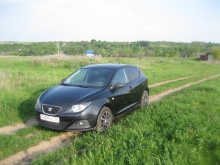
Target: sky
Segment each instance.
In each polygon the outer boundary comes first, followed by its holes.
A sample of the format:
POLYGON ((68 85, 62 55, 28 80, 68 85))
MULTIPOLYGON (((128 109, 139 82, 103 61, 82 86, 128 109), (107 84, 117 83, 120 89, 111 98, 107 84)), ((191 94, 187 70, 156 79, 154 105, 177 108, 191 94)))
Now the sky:
POLYGON ((92 39, 104 41, 123 41, 127 42, 140 41, 160 41, 183 42, 189 42, 198 41, 205 42, 220 43, 220 0, 0 0, 0 41, 36 42, 59 41, 91 41, 92 39))

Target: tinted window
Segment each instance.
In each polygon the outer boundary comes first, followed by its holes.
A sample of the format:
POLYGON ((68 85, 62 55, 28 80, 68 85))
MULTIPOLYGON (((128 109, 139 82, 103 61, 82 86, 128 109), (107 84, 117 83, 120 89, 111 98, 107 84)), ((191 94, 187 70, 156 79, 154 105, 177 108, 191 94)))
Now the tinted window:
POLYGON ((113 83, 116 84, 117 82, 122 83, 127 83, 128 82, 128 78, 126 73, 125 70, 126 69, 122 69, 118 71, 113 79, 113 83))
POLYGON ((69 79, 71 83, 74 83, 75 82, 84 80, 85 76, 86 76, 87 72, 86 70, 79 70, 75 73, 77 74, 75 74, 70 78, 72 79, 69 79))
POLYGON ((110 79, 111 76, 113 72, 113 70, 103 69, 80 69, 74 73, 69 77, 66 80, 63 84, 68 85, 72 85, 90 87, 104 87, 110 79))
POLYGON ((127 71, 129 76, 130 81, 132 81, 139 77, 140 73, 139 69, 136 67, 127 67, 127 71))

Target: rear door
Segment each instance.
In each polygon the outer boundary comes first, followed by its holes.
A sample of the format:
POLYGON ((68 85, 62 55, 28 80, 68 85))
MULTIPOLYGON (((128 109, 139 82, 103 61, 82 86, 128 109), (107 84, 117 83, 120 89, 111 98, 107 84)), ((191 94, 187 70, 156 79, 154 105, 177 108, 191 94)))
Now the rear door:
POLYGON ((143 81, 139 78, 140 76, 140 69, 138 67, 132 66, 127 66, 126 69, 129 80, 128 84, 129 84, 130 91, 130 95, 129 100, 130 98, 130 104, 135 105, 137 105, 139 102, 143 92, 143 88, 142 83, 143 81))

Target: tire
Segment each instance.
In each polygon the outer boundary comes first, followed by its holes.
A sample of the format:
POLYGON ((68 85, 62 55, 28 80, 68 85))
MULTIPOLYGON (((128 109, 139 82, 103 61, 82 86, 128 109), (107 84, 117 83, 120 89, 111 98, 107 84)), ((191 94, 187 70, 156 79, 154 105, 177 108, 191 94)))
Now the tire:
POLYGON ((107 107, 103 107, 100 112, 97 119, 96 130, 97 131, 107 131, 111 125, 112 124, 113 116, 111 110, 107 107))
POLYGON ((147 106, 149 102, 149 96, 148 91, 144 90, 144 91, 141 98, 140 108, 143 108, 147 106))

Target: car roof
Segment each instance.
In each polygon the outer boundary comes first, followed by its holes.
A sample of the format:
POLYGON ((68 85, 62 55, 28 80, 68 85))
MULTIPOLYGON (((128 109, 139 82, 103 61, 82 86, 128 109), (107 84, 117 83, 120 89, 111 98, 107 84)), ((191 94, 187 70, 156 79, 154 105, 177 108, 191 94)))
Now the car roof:
POLYGON ((131 65, 123 64, 93 64, 95 65, 90 65, 82 67, 82 68, 86 68, 90 69, 88 68, 101 69, 115 69, 115 70, 122 67, 126 66, 130 66, 131 65))

